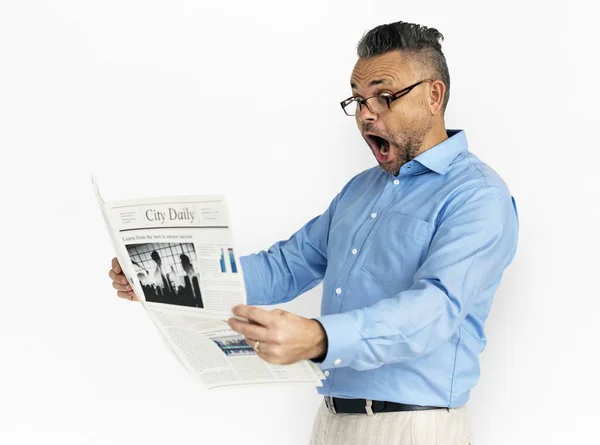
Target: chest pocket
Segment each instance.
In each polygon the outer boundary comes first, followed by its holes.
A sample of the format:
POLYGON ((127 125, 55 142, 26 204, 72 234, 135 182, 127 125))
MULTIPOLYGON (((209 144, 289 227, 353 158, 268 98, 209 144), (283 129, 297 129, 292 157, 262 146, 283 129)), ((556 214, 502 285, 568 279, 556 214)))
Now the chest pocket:
POLYGON ((366 252, 362 270, 372 277, 378 283, 388 286, 407 286, 412 284, 414 274, 425 259, 432 233, 432 225, 425 221, 417 218, 396 212, 386 212, 375 227, 369 237, 370 246, 366 252))

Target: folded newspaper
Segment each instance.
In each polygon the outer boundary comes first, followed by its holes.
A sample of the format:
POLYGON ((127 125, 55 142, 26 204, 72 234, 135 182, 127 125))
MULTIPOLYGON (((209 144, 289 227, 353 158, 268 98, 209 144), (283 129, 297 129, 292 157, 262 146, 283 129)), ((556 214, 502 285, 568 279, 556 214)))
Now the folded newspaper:
POLYGON ((172 351, 192 376, 210 389, 230 386, 281 383, 308 383, 321 387, 324 376, 318 366, 306 360, 289 365, 273 365, 262 360, 242 336, 231 329, 225 321, 234 316, 231 310, 236 304, 247 304, 243 274, 233 241, 227 205, 223 196, 186 196, 132 200, 107 203, 102 199, 96 179, 92 177, 93 186, 117 257, 128 281, 148 315, 172 351))

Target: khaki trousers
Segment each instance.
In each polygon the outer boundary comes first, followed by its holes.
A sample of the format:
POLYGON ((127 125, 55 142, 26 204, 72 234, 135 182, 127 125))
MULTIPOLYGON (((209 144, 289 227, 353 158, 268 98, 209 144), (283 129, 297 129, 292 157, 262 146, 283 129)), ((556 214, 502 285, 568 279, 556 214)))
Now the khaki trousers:
POLYGON ((402 412, 380 413, 370 416, 363 414, 336 414, 329 412, 323 400, 319 408, 314 422, 309 445, 469 445, 471 436, 471 426, 467 404, 461 408, 402 412))

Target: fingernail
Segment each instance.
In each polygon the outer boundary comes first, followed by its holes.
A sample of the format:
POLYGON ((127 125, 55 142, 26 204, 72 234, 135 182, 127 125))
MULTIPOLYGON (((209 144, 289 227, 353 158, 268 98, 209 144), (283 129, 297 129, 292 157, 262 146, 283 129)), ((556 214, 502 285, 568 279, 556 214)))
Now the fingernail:
POLYGON ((125 279, 123 279, 121 280, 122 284, 127 284, 127 280, 125 279))
POLYGON ((131 290, 131 286, 127 285, 126 290, 129 290, 127 291, 131 290))

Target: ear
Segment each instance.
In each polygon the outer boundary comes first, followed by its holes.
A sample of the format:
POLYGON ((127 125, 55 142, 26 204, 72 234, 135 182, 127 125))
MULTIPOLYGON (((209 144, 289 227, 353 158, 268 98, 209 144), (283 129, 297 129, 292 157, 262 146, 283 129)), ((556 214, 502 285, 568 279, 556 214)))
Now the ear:
POLYGON ((431 115, 437 114, 441 111, 446 91, 446 87, 442 80, 435 80, 430 83, 429 90, 430 91, 428 104, 430 109, 431 115))

